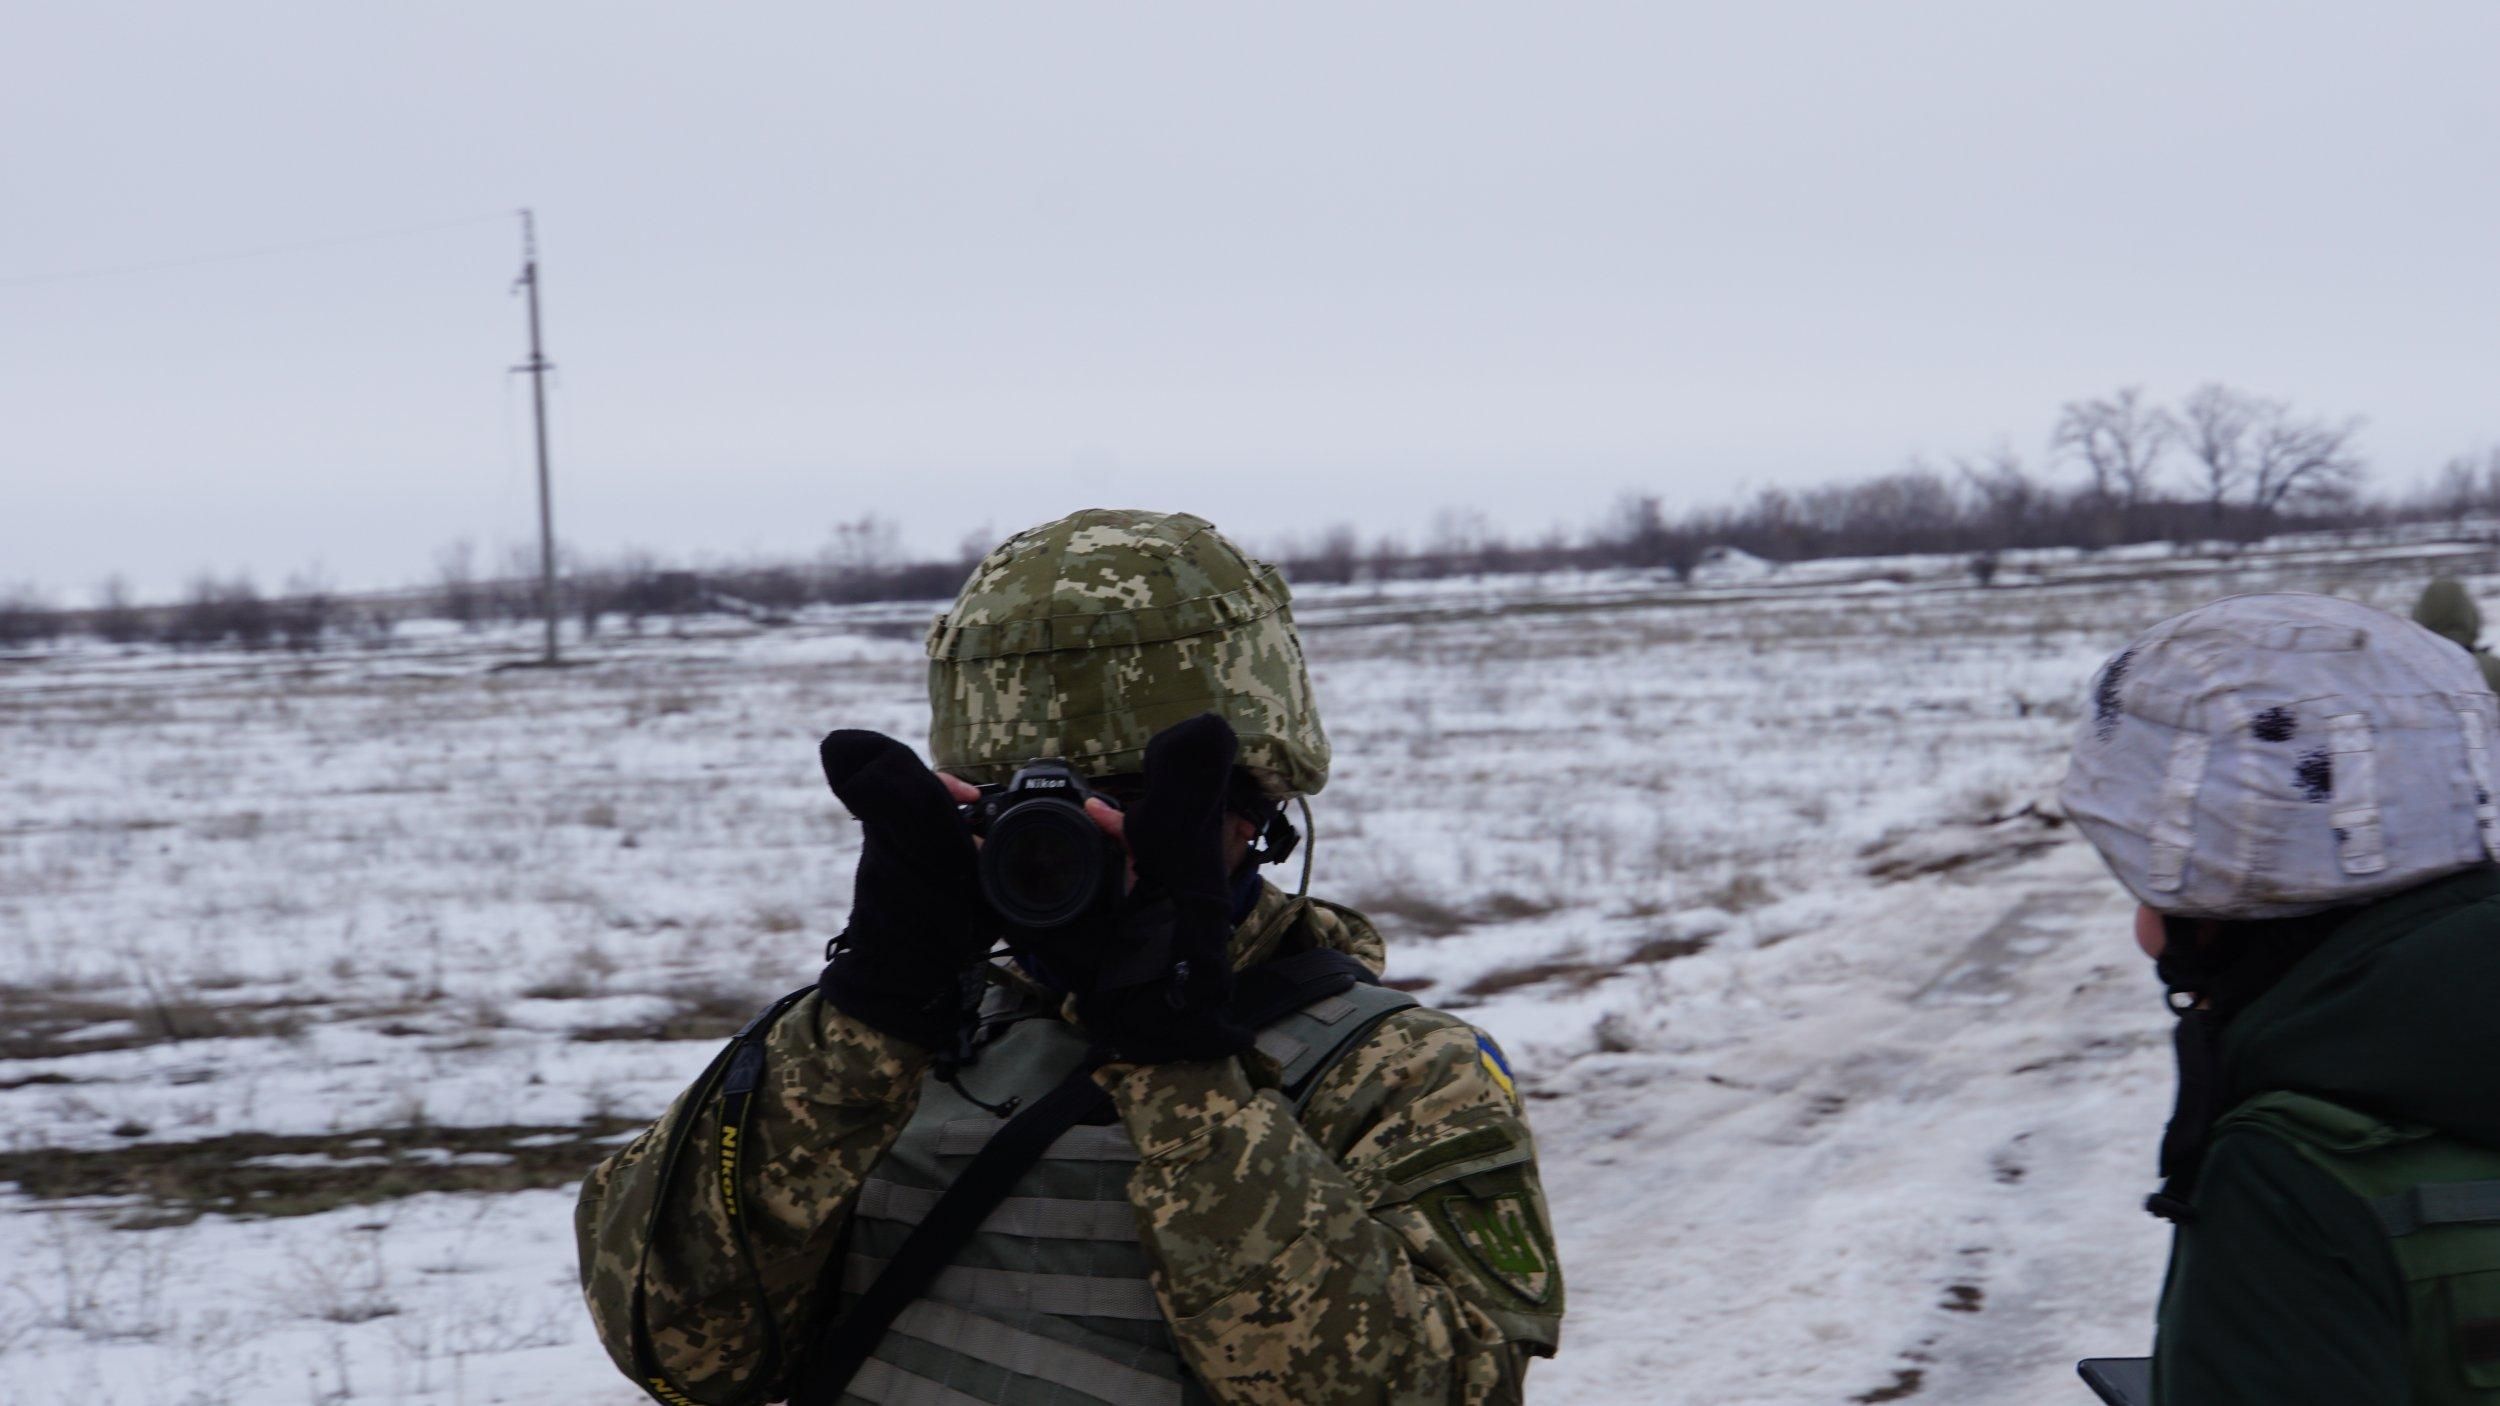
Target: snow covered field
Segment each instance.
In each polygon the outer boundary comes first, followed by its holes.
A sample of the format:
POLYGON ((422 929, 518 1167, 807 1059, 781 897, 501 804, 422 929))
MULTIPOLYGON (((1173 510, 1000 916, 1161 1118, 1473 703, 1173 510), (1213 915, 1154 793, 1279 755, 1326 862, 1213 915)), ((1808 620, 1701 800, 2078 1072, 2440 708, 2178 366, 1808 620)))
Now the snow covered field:
MULTIPOLYGON (((1300 608, 1338 767, 1317 811, 1317 892, 1368 908, 1392 936, 1391 976, 1497 1034, 1529 1091, 1571 1288, 1565 1352, 1530 1379, 1543 1402, 2087 1401, 2073 1358, 2143 1350, 2165 1241, 2139 1204, 2168 1100, 2167 1016, 2126 935, 2126 905, 2048 805, 2087 672, 2134 628, 2233 589, 2325 589, 2401 610, 2431 570, 2492 571, 2490 547, 2421 542, 2373 549, 2311 542, 2229 561, 2152 552, 2008 559, 1991 590, 1948 560, 1823 564, 1691 590, 1639 575, 1561 576, 1307 591, 1300 608)), ((855 837, 814 771, 813 739, 837 724, 922 735, 921 608, 878 607, 768 631, 721 622, 592 643, 566 671, 495 670, 527 650, 522 637, 405 631, 392 649, 294 658, 73 648, 0 666, 0 1182, 0 1374, 29 1403, 636 1402, 593 1343, 577 1303, 568 1214, 579 1169, 660 1109, 755 1004, 809 978, 842 918, 855 837)))

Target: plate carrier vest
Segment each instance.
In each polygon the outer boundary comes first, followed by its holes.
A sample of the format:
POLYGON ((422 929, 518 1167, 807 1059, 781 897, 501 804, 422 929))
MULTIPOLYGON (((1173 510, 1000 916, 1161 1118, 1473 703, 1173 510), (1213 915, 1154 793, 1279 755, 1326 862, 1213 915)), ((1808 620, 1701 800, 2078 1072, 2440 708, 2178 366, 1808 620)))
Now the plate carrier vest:
MULTIPOLYGON (((1054 1140, 917 1300, 901 1311, 838 1399, 845 1406, 958 1406, 1013 1402, 1021 1406, 1182 1406, 1209 1399, 1190 1377, 1154 1294, 1127 1181, 1140 1155, 1124 1127, 1116 1121, 1073 1127, 1054 1140)), ((943 1193, 1004 1123, 1002 1109, 1030 1105, 1085 1060, 1086 1038, 1059 1017, 1055 1002, 999 987, 982 1009, 986 1045, 948 1081, 926 1076, 915 1112, 863 1185, 841 1262, 841 1308, 854 1305, 943 1193)), ((1275 1081, 1298 1114, 1322 1074, 1385 1017, 1418 1003, 1404 992, 1360 983, 1309 1003, 1259 1029, 1254 1049, 1279 1071, 1275 1081)))

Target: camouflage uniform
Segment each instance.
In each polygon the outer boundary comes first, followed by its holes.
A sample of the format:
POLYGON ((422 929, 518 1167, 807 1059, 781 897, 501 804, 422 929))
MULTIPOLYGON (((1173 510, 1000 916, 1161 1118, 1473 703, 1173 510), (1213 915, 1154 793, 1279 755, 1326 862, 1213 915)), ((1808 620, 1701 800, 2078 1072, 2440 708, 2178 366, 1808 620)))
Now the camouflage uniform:
MULTIPOLYGON (((1277 1091, 1279 1066, 1265 1054, 1097 1070, 1137 1158, 1125 1186, 1160 1314, 1197 1397, 1228 1403, 1520 1401, 1527 1358, 1553 1352, 1565 1291, 1519 1094, 1494 1043, 1452 1015, 1410 1007, 1372 1025, 1310 1088, 1298 1113, 1277 1091)), ((1318 790, 1328 767, 1281 581, 1193 518, 1091 513, 1020 535, 991 556, 931 636, 934 753, 941 767, 987 781, 1004 777, 1004 757, 1062 755, 1095 775, 1137 766, 1139 738, 1215 705, 1242 735, 1241 761, 1278 795, 1318 790), (1024 609, 998 612, 1001 595, 1022 596, 1024 609), (1140 583, 1141 555, 1163 578, 1140 583)), ((716 1146, 718 1107, 679 1101, 656 1127, 591 1172, 576 1216, 586 1294, 603 1341, 630 1376, 630 1319, 639 1289, 655 1355, 675 1385, 705 1403, 730 1399, 766 1355, 723 1207, 724 1190, 740 1199, 773 1318, 801 1343, 837 1310, 839 1248, 867 1187, 932 1087, 930 1053, 838 1013, 811 994, 770 1031, 766 1084, 743 1142, 741 1185, 724 1189, 716 1160, 698 1157, 675 1187, 648 1246, 661 1149, 676 1123, 694 1118, 692 1146, 716 1146)), ((1376 930, 1356 913, 1265 886, 1231 940, 1236 968, 1312 947, 1346 952, 1377 973, 1386 954, 1376 930)), ((1003 963, 990 971, 998 985, 1031 985, 1003 963)))

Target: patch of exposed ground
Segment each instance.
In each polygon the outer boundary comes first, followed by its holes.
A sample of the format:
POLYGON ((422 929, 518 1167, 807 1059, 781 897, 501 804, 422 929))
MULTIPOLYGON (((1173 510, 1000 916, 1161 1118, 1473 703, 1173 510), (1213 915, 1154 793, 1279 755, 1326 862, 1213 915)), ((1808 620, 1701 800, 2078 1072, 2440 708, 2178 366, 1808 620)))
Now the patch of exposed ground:
POLYGON ((39 1201, 106 1199, 129 1203, 117 1226, 135 1229, 184 1224, 210 1213, 249 1218, 301 1215, 430 1192, 506 1192, 562 1185, 577 1179, 641 1122, 611 1116, 574 1125, 471 1127, 393 1127, 299 1136, 248 1133, 182 1142, 138 1142, 101 1150, 32 1149, 0 1153, 0 1181, 39 1201))
POLYGON ((1363 894, 1354 906, 1391 937, 1442 938, 1478 925, 1520 921, 1553 913, 1558 905, 1551 901, 1508 892, 1496 892, 1467 907, 1452 906, 1425 894, 1402 888, 1363 894))
POLYGON ((1708 945, 1708 938, 1663 935, 1644 940, 1618 961, 1602 963, 1571 959, 1546 960, 1492 970, 1481 975, 1459 989, 1459 996, 1478 999, 1523 987, 1548 982, 1562 982, 1570 989, 1584 989, 1634 966, 1668 961, 1698 953, 1708 945))
POLYGON ((2062 844, 2069 836, 2063 816, 2028 804, 2012 814, 1991 817, 1975 825, 1956 825, 1902 832, 1863 848, 1858 856, 1867 862, 1864 873, 1885 884, 1946 875, 1971 876, 2010 868, 2062 844))
POLYGON ((1849 1398, 1850 1402, 1871 1404, 1904 1400, 1919 1393, 1924 1387, 1925 1372, 1917 1367, 1896 1369, 1891 1382, 1849 1398))
POLYGON ((304 1029, 306 1000, 292 1000, 250 1005, 209 1003, 189 996, 121 1000, 28 988, 0 986, 0 1061, 59 1058, 201 1039, 294 1035, 304 1029))
POLYGON ((675 996, 667 1013, 655 1019, 633 1023, 576 1027, 570 1038, 587 1042, 661 1040, 727 1040, 771 1002, 772 994, 758 995, 752 991, 704 988, 675 996))

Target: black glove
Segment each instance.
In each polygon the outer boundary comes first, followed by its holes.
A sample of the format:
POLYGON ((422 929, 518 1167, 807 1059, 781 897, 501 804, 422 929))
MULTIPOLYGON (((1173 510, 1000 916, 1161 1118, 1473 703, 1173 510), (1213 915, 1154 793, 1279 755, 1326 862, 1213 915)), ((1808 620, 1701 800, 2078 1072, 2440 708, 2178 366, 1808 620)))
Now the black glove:
POLYGON ((1076 983, 1078 1015, 1118 1058, 1143 1063, 1230 1056, 1250 1047, 1254 1033, 1231 1020, 1226 1009, 1234 987, 1229 948, 1233 929, 1232 886, 1225 862, 1225 800, 1239 743, 1231 725, 1211 712, 1170 727, 1149 740, 1143 765, 1144 795, 1124 816, 1124 832, 1137 876, 1098 963, 1076 983))
POLYGON ((834 943, 818 989, 833 1007, 886 1033, 941 1051, 951 1051, 980 996, 975 968, 990 951, 994 922, 980 898, 971 833, 943 783, 907 746, 879 733, 844 729, 825 736, 819 755, 831 789, 862 825, 863 839, 849 922, 834 943))

